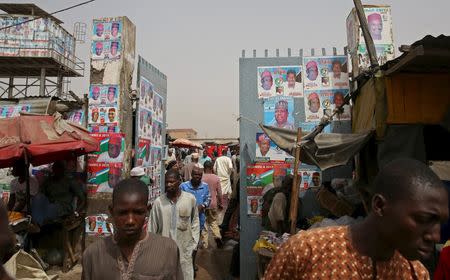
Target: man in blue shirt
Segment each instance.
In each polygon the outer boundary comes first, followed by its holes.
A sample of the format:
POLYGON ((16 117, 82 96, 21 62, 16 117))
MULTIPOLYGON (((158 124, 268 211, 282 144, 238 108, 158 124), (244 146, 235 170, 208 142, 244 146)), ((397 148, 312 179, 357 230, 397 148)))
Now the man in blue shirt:
MULTIPOLYGON (((191 180, 185 182, 180 185, 180 189, 183 191, 188 192, 194 195, 196 199, 196 202, 198 209, 200 223, 200 227, 201 231, 204 230, 205 221, 206 221, 205 209, 209 206, 211 199, 209 191, 209 188, 207 184, 201 181, 202 177, 202 171, 198 166, 194 166, 191 173, 191 180)), ((197 268, 195 264, 195 258, 197 250, 194 250, 193 255, 193 259, 194 271, 197 271, 197 268)))

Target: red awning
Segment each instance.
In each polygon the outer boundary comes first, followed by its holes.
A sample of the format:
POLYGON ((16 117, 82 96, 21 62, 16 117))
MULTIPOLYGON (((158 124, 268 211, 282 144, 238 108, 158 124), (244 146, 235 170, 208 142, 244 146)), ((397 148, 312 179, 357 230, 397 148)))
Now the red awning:
POLYGON ((54 116, 38 115, 27 115, 25 114, 14 118, 0 119, 0 168, 10 167, 19 159, 24 157, 26 153, 30 163, 36 166, 85 154, 99 150, 99 144, 97 140, 89 136, 88 131, 82 127, 70 122, 63 120, 60 114, 55 114, 54 116))

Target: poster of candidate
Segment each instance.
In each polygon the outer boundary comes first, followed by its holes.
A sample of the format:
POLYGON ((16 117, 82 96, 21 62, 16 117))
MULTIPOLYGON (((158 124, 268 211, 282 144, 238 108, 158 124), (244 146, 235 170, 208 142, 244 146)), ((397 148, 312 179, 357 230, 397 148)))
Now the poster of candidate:
POLYGON ((292 66, 282 66, 260 67, 257 68, 257 78, 258 98, 267 98, 276 96, 280 96, 303 97, 302 66, 298 65, 292 66))
MULTIPOLYGON (((302 192, 312 187, 320 187, 322 183, 322 174, 319 168, 318 167, 304 164, 300 164, 298 171, 298 175, 302 176, 301 177, 300 190, 302 192)), ((289 169, 289 174, 293 175, 292 169, 289 169)))
POLYGON ((75 110, 70 112, 68 115, 68 120, 76 124, 81 125, 84 123, 84 110, 80 109, 79 110, 75 110))
POLYGON ((163 142, 162 136, 163 124, 155 119, 153 119, 152 122, 152 143, 156 146, 162 147, 162 140, 163 142))
POLYGON ((151 111, 153 111, 153 107, 154 101, 153 102, 154 95, 153 88, 153 84, 147 80, 147 79, 142 76, 140 78, 140 97, 139 104, 140 108, 145 108, 151 111))
MULTIPOLYGON (((392 24, 391 9, 387 6, 382 7, 365 7, 364 12, 366 16, 370 34, 375 44, 393 44, 393 37, 392 24)), ((365 41, 362 32, 361 28, 359 28, 360 32, 360 44, 364 44, 365 41)))
POLYGON ((90 86, 89 95, 89 104, 92 105, 96 105, 115 106, 118 104, 119 90, 119 89, 118 85, 92 85, 90 86))
POLYGON ((153 105, 153 109, 154 117, 157 121, 162 122, 163 120, 164 101, 164 99, 162 96, 155 92, 154 94, 153 105))
POLYGON ((120 21, 98 20, 94 20, 93 23, 93 29, 92 40, 115 40, 120 38, 122 34, 122 22, 120 21))
POLYGON ((145 138, 150 139, 152 138, 153 124, 152 111, 148 109, 144 108, 139 108, 138 127, 138 132, 139 136, 145 138))
POLYGON ((161 163, 162 163, 162 148, 160 147, 153 147, 152 145, 151 150, 151 162, 155 169, 159 171, 161 163))
POLYGON ((346 56, 326 56, 322 57, 303 57, 304 67, 304 75, 305 79, 304 86, 304 90, 324 89, 339 88, 349 88, 348 62, 346 56))
POLYGON ((122 49, 121 43, 118 39, 113 41, 92 41, 91 50, 91 56, 92 60, 117 59, 120 59, 121 53, 121 47, 122 49))
POLYGON ((102 125, 98 124, 92 124, 88 125, 88 131, 91 133, 117 133, 119 132, 119 128, 116 122, 112 124, 106 124, 102 125))
POLYGON ((94 105, 90 105, 89 108, 89 117, 88 115, 89 124, 103 124, 101 125, 108 123, 117 123, 118 121, 118 111, 117 106, 108 106, 94 105))
POLYGON ((262 188, 256 188, 252 187, 254 188, 247 188, 247 215, 256 217, 261 216, 261 213, 263 201, 262 192, 262 188))
POLYGON ((305 108, 305 122, 319 122, 324 115, 324 112, 331 116, 333 107, 332 105, 333 99, 333 92, 330 90, 312 90, 308 91, 305 91, 305 100, 304 104, 305 108))
POLYGON ((31 105, 29 104, 23 104, 19 105, 6 105, 0 106, 0 118, 7 118, 20 116, 20 113, 23 112, 30 112, 31 110, 31 105))
POLYGON ((87 187, 88 193, 94 194, 100 192, 107 192, 112 193, 113 189, 122 178, 122 171, 123 167, 122 163, 105 163, 89 162, 87 168, 87 173, 88 178, 87 183, 87 187))
POLYGON ((122 162, 124 157, 125 143, 124 133, 93 133, 89 135, 96 139, 100 143, 100 147, 99 151, 89 155, 89 162, 94 162, 115 163, 122 162))
POLYGON ((114 233, 114 229, 112 223, 108 222, 108 215, 104 214, 101 214, 97 215, 87 216, 85 219, 85 231, 88 235, 103 236, 108 236, 114 233))
POLYGON ((256 163, 252 165, 247 165, 246 176, 246 186, 248 187, 252 186, 253 187, 264 187, 271 185, 273 185, 268 188, 273 187, 274 180, 277 187, 277 181, 281 187, 281 178, 286 175, 286 170, 292 165, 288 163, 273 163, 269 162, 267 163, 259 162, 261 163, 256 163))
POLYGON ((139 136, 138 142, 137 161, 136 165, 139 166, 147 167, 151 165, 150 158, 151 148, 151 141, 148 139, 140 138, 139 136))
POLYGON ((256 144, 255 161, 292 161, 293 157, 288 154, 284 151, 279 148, 265 133, 256 133, 256 144))
POLYGON ((294 130, 296 128, 294 124, 294 115, 293 117, 294 109, 294 101, 292 97, 278 96, 280 97, 272 97, 264 100, 264 124, 267 125, 282 128, 294 130))

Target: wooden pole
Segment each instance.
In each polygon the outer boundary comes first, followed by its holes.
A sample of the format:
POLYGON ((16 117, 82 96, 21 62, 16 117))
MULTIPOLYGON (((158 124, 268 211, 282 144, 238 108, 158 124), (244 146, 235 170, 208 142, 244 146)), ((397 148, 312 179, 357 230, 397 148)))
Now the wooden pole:
POLYGON ((294 172, 294 176, 291 194, 290 213, 290 233, 295 235, 296 231, 296 227, 298 208, 298 204, 299 180, 298 169, 300 161, 300 156, 301 146, 300 144, 302 136, 302 129, 298 128, 297 132, 297 136, 295 152, 294 172))
POLYGON ((375 46, 373 40, 369 31, 367 20, 365 15, 363 6, 361 2, 361 0, 353 0, 358 17, 363 34, 368 52, 371 64, 371 67, 375 67, 379 66, 377 59, 377 56, 375 46))

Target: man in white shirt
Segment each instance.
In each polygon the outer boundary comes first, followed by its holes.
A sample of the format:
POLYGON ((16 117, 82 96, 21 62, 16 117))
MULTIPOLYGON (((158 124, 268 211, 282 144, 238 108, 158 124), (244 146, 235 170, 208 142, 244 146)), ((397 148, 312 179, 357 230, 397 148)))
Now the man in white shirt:
POLYGON ((224 150, 221 156, 216 159, 214 166, 214 171, 217 176, 219 176, 222 191, 222 195, 227 199, 231 195, 232 191, 230 176, 231 175, 233 171, 233 167, 232 162, 230 158, 226 156, 226 150, 224 150))
POLYGON ((256 154, 256 158, 274 158, 277 156, 277 152, 272 148, 270 146, 270 139, 266 134, 262 133, 262 134, 257 135, 257 143, 256 154))
POLYGON ((108 151, 101 153, 96 161, 99 162, 117 163, 123 161, 124 153, 121 149, 122 145, 122 137, 119 135, 112 134, 108 142, 108 151))

